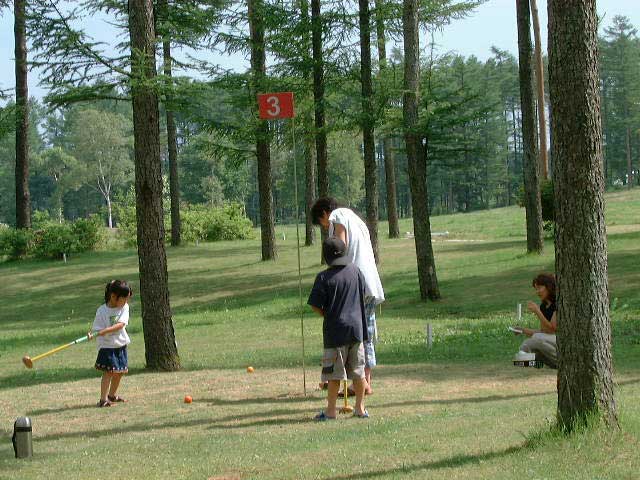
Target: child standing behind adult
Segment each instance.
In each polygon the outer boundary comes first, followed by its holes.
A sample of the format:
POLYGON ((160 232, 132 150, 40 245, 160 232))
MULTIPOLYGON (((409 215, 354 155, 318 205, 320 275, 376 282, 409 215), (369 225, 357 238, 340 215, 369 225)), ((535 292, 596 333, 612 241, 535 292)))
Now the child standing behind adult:
POLYGON ((377 329, 375 307, 385 301, 384 293, 376 264, 369 231, 366 225, 355 212, 347 208, 339 208, 336 199, 329 197, 317 199, 311 210, 311 214, 313 223, 327 229, 329 236, 334 236, 342 240, 347 248, 346 257, 359 268, 365 280, 365 312, 367 323, 368 338, 364 344, 366 361, 365 372, 367 384, 366 389, 367 395, 372 393, 371 373, 377 364, 375 349, 375 344, 377 340, 377 329))
POLYGON ((101 390, 98 407, 108 407, 115 402, 125 402, 123 398, 116 394, 122 377, 128 370, 127 345, 131 342, 126 330, 129 319, 129 308, 128 301, 132 294, 132 290, 126 281, 114 280, 107 284, 104 297, 105 303, 98 308, 89 338, 97 337, 98 354, 95 365, 96 369, 102 371, 101 390))
POLYGON ((365 356, 363 342, 368 338, 364 306, 365 286, 363 275, 356 266, 348 261, 344 241, 330 236, 323 244, 323 256, 329 268, 318 274, 308 300, 308 304, 323 317, 323 341, 322 380, 328 382, 327 408, 314 418, 319 421, 336 419, 336 404, 340 382, 348 378, 353 380, 356 399, 354 416, 368 418, 368 413, 364 406, 365 380, 365 356))

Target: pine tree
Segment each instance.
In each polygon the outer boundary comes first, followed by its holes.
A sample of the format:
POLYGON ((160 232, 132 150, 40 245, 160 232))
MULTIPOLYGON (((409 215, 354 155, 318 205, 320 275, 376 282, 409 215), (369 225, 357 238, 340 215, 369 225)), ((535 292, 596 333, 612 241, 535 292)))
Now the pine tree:
POLYGON ((418 0, 403 0, 403 33, 405 58, 404 63, 404 79, 403 116, 411 195, 419 283, 421 298, 435 300, 440 298, 431 239, 431 232, 429 215, 427 183, 426 159, 420 136, 417 131, 418 123, 419 51, 418 0))
POLYGON ((360 53, 360 72, 362 103, 361 125, 363 136, 363 151, 365 171, 366 209, 366 218, 374 254, 377 263, 379 261, 378 244, 378 199, 377 170, 375 152, 373 94, 370 39, 371 41, 371 18, 369 6, 369 0, 359 0, 360 53))
POLYGON ((14 0, 14 24, 15 58, 16 104, 15 112, 16 116, 15 124, 16 148, 15 182, 16 190, 15 196, 16 200, 16 228, 31 228, 31 207, 29 185, 29 143, 28 139, 29 125, 29 108, 27 66, 26 4, 26 0, 14 0))
POLYGON ((538 146, 536 131, 532 63, 532 49, 530 33, 530 16, 528 0, 516 0, 518 33, 519 55, 520 93, 521 102, 524 157, 523 158, 527 243, 527 252, 541 253, 544 247, 542 220, 542 212, 539 182, 539 165, 537 151, 538 146))
MULTIPOLYGON (((386 134, 382 140, 382 148, 384 160, 386 195, 386 206, 389 234, 389 238, 399 238, 400 234, 399 229, 397 206, 396 177, 396 169, 393 149, 392 146, 392 139, 386 134)), ((386 0, 375 0, 375 18, 379 68, 379 83, 382 88, 387 75, 386 33, 385 30, 385 22, 386 0)), ((380 111, 384 113, 385 109, 383 107, 380 111)))
MULTIPOLYGON (((277 255, 276 250, 275 237, 274 214, 272 191, 271 157, 269 139, 269 128, 266 122, 262 121, 256 127, 256 154, 258 169, 258 178, 260 201, 260 218, 262 245, 262 261, 275 260, 277 255)), ((248 0, 248 15, 251 39, 251 51, 252 91, 254 97, 259 93, 264 93, 266 71, 265 32, 264 24, 265 6, 263 0, 248 0)))
POLYGON ((128 8, 131 54, 131 94, 133 109, 135 156, 135 175, 137 234, 143 325, 147 368, 169 371, 179 369, 180 365, 171 314, 169 298, 167 264, 164 240, 162 193, 163 186, 161 169, 158 95, 153 87, 156 76, 155 57, 155 29, 152 0, 129 0, 128 8))
POLYGON ((553 131, 554 187, 556 230, 556 273, 558 280, 557 304, 559 369, 558 374, 558 419, 561 426, 570 431, 598 417, 611 426, 617 424, 612 368, 607 267, 607 245, 604 212, 602 157, 602 135, 600 119, 600 99, 598 94, 597 15, 595 0, 549 0, 549 80, 553 131))

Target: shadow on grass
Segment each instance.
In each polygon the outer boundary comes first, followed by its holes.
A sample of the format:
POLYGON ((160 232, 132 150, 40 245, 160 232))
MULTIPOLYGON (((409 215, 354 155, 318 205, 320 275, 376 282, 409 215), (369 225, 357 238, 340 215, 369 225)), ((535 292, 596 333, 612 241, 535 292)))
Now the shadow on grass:
MULTIPOLYGON (((0 390, 12 389, 22 387, 29 387, 44 384, 50 384, 63 383, 94 378, 100 378, 101 373, 94 369, 88 368, 59 368, 57 369, 47 369, 46 371, 32 370, 27 370, 23 373, 2 377, 2 382, 0 385, 0 390)), ((148 370, 141 368, 130 368, 127 375, 136 375, 154 373, 158 372, 148 370)))
POLYGON ((93 409, 97 408, 96 405, 90 404, 77 404, 63 407, 46 409, 40 409, 26 412, 26 416, 33 417, 43 415, 60 413, 73 410, 74 411, 78 410, 93 409))
POLYGON ((294 415, 303 415, 310 410, 306 409, 279 409, 262 412, 259 417, 256 413, 237 415, 233 415, 212 419, 206 419, 200 418, 180 421, 176 420, 158 423, 145 423, 129 424, 125 427, 100 430, 88 430, 57 433, 40 436, 35 440, 40 441, 53 441, 72 438, 98 438, 131 432, 144 432, 176 428, 185 428, 194 427, 214 429, 235 429, 260 426, 303 424, 313 422, 311 414, 308 418, 293 416, 294 415), (250 422, 238 423, 238 420, 255 419, 250 422), (288 415, 288 418, 280 418, 284 415, 288 415))
POLYGON ((310 395, 306 397, 302 396, 280 395, 282 396, 270 397, 262 397, 238 399, 212 398, 206 398, 199 400, 199 403, 206 403, 212 406, 232 406, 261 404, 290 403, 304 403, 318 400, 318 398, 310 395))
POLYGON ((400 467, 366 472, 362 472, 341 476, 331 477, 331 480, 345 480, 368 479, 393 475, 400 475, 404 474, 414 476, 420 471, 429 470, 437 470, 447 468, 461 467, 470 464, 477 464, 484 461, 489 461, 497 459, 517 453, 528 447, 522 446, 514 446, 503 450, 495 451, 474 455, 458 455, 432 462, 426 462, 415 464, 404 464, 400 467))

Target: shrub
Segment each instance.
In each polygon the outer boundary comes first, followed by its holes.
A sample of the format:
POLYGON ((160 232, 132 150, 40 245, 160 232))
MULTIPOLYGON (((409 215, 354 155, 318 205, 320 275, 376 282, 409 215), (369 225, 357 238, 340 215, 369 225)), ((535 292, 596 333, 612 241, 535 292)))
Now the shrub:
POLYGON ((31 220, 31 228, 34 230, 38 230, 46 226, 51 223, 54 223, 54 221, 50 214, 47 210, 36 210, 32 213, 31 220))
POLYGON ((0 230, 0 255, 8 256, 11 259, 17 259, 25 257, 29 252, 31 248, 33 239, 33 234, 31 230, 21 229, 15 229, 7 227, 2 227, 0 230))
POLYGON ((78 243, 73 233, 71 225, 66 223, 60 224, 49 223, 45 228, 34 232, 33 255, 38 258, 62 258, 63 254, 68 254, 77 250, 78 243))
POLYGON ((193 205, 181 209, 181 239, 185 242, 205 241, 206 235, 207 230, 206 226, 210 220, 208 213, 208 209, 202 205, 193 205))
POLYGON ((97 215, 93 215, 86 219, 78 219, 71 225, 71 232, 75 239, 76 243, 74 252, 85 252, 95 250, 101 239, 101 220, 97 215))
POLYGON ((243 205, 234 203, 217 208, 204 205, 193 205, 182 209, 182 239, 187 242, 203 241, 238 240, 252 238, 253 234, 252 222, 245 216, 243 205))
POLYGON ((253 227, 251 221, 245 216, 244 207, 236 202, 215 210, 213 221, 207 227, 207 234, 206 238, 208 241, 229 240, 241 240, 253 238, 253 227))

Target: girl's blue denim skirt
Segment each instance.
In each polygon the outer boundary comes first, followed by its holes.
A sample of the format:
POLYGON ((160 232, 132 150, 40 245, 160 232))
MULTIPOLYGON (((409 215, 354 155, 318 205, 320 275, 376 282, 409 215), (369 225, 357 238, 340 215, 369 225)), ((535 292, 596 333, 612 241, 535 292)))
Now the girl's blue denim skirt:
POLYGON ((119 348, 101 348, 98 352, 95 367, 97 370, 116 373, 128 373, 128 362, 127 347, 124 346, 119 348))

